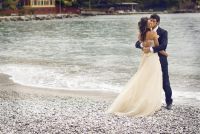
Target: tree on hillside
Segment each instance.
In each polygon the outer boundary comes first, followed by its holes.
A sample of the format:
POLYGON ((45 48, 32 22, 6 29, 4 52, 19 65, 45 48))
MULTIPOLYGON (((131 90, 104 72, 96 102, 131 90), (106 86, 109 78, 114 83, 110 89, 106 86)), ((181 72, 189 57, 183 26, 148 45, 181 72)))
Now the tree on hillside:
POLYGON ((195 8, 200 2, 200 0, 179 0, 179 8, 182 9, 195 9, 195 8))
POLYGON ((17 9, 17 6, 20 0, 4 0, 3 3, 3 8, 10 9, 15 9, 13 10, 17 9))
POLYGON ((164 10, 170 8, 175 7, 177 8, 179 4, 179 0, 147 0, 149 1, 145 0, 132 0, 135 2, 140 4, 140 8, 144 10, 147 9, 153 9, 164 10))
POLYGON ((76 4, 77 2, 77 0, 56 0, 56 4, 60 5, 60 3, 63 7, 64 6, 70 7, 76 4))

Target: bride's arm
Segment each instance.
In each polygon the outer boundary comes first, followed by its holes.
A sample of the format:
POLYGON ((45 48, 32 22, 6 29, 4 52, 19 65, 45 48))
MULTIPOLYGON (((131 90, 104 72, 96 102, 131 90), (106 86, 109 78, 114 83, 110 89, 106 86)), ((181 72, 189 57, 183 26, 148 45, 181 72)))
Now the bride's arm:
POLYGON ((153 34, 153 38, 155 46, 159 46, 158 37, 157 33, 155 31, 153 34))

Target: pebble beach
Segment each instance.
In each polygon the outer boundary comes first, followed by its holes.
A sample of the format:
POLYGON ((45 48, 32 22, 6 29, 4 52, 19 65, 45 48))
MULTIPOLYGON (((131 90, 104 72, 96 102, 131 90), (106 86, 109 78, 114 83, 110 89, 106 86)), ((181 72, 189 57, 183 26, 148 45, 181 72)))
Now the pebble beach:
POLYGON ((47 134, 59 134, 74 133, 78 134, 82 133, 103 134, 129 134, 142 133, 146 134, 153 133, 174 133, 187 134, 191 133, 196 134, 200 133, 200 108, 186 105, 174 104, 173 109, 169 111, 164 108, 164 104, 160 111, 151 116, 134 118, 136 117, 118 116, 104 113, 106 110, 116 96, 116 94, 106 93, 104 92, 100 93, 64 91, 41 89, 19 85, 10 80, 8 75, 0 74, 0 134, 26 134, 30 133, 47 134))

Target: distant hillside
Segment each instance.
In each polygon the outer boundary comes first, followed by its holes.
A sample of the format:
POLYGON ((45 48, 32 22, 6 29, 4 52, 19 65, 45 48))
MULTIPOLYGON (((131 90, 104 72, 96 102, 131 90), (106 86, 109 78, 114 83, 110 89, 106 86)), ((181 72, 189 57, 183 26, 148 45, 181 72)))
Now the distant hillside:
MULTIPOLYGON (((159 11, 166 10, 172 10, 191 9, 198 9, 200 4, 200 0, 56 0, 56 4, 58 5, 62 5, 64 7, 70 7, 89 8, 94 8, 103 7, 108 8, 113 6, 111 5, 122 3, 126 3, 130 2, 131 3, 133 2, 138 3, 137 8, 137 10, 143 10, 141 11, 150 10, 161 10, 159 11)), ((23 1, 25 0, 3 0, 2 7, 4 9, 10 9, 23 8, 23 1)))

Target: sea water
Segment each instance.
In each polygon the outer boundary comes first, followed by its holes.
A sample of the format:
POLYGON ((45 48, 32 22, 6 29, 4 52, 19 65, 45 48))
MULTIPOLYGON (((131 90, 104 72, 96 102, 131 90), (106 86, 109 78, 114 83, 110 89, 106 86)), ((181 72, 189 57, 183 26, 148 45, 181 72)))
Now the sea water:
MULTIPOLYGON (((93 90, 120 92, 123 88, 128 80, 134 75, 138 68, 141 56, 141 50, 135 48, 135 43, 138 37, 138 29, 137 24, 141 17, 149 17, 149 14, 144 14, 140 15, 119 15, 83 17, 71 18, 60 20, 52 20, 20 22, 0 22, 0 73, 4 73, 10 75, 12 80, 17 83, 30 86, 69 90, 93 90)), ((174 98, 189 103, 200 103, 200 49, 200 13, 195 14, 161 14, 161 22, 160 26, 168 31, 168 46, 167 51, 169 55, 168 59, 169 63, 169 74, 174 98)))

